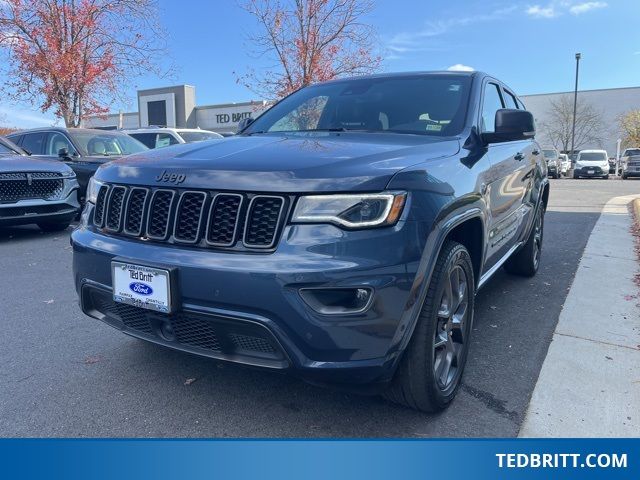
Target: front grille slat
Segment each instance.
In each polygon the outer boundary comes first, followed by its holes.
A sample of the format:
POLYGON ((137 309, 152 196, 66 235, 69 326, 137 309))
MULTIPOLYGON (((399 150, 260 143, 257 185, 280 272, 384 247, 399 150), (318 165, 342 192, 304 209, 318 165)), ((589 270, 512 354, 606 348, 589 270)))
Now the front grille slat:
POLYGON ((263 194, 215 192, 105 184, 98 192, 93 214, 94 225, 110 234, 117 234, 151 241, 211 248, 266 251, 275 247, 289 207, 293 203, 291 198, 263 194))
POLYGON ((55 200, 59 199, 64 189, 64 180, 58 172, 13 172, 0 174, 0 202, 6 203, 32 199, 55 200))
POLYGON ((174 202, 175 192, 171 190, 157 190, 152 194, 147 223, 147 236, 152 239, 165 240, 168 234, 171 220, 171 216, 172 207, 174 202))
POLYGON ((94 211, 94 222, 96 226, 101 227, 104 225, 104 214, 106 209, 106 205, 107 195, 110 188, 106 185, 101 186, 97 196, 96 203, 94 211))
POLYGON ((209 245, 223 247, 232 245, 235 243, 241 209, 243 201, 243 197, 238 194, 219 194, 214 197, 211 206, 207 226, 206 240, 209 245))
POLYGON ((274 245, 282 211, 284 207, 284 198, 276 196, 268 196, 256 196, 252 200, 247 213, 243 243, 246 247, 263 248, 270 248, 274 245))
POLYGON ((138 187, 133 187, 130 192, 125 212, 124 232, 131 235, 136 236, 141 235, 145 211, 149 194, 149 189, 138 187))
POLYGON ((105 219, 106 228, 114 232, 118 232, 121 227, 124 207, 126 199, 127 189, 121 185, 113 187, 109 196, 109 201, 106 213, 106 221, 105 219))
POLYGON ((203 192, 199 192, 187 191, 182 194, 179 201, 176 214, 176 218, 174 230, 174 238, 180 242, 191 243, 195 243, 200 239, 201 221, 207 195, 203 192))

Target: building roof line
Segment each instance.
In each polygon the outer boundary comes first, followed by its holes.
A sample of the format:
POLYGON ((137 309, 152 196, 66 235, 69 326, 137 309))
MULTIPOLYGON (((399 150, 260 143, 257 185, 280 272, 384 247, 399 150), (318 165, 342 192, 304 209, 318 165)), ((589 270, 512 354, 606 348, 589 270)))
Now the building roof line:
MULTIPOLYGON (((595 92, 599 92, 617 90, 623 90, 636 89, 640 90, 640 86, 630 86, 628 87, 620 87, 610 88, 596 89, 578 90, 578 93, 595 92)), ((568 94, 572 94, 575 92, 572 90, 570 91, 553 92, 543 93, 527 94, 519 95, 522 97, 545 96, 552 95, 568 94)))

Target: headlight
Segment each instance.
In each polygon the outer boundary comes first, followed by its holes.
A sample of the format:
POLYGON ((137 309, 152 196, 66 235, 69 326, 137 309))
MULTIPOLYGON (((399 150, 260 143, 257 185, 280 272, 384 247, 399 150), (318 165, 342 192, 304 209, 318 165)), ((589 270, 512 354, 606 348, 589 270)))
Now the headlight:
POLYGON ((75 172, 73 170, 69 170, 62 173, 61 176, 64 178, 75 178, 76 176, 75 172))
POLYGON ((556 161, 554 160, 550 160, 548 163, 549 166, 555 167, 556 165, 556 161))
POLYGON ((95 177, 91 177, 87 187, 86 200, 88 202, 95 204, 97 200, 97 197, 101 187, 105 184, 95 179, 95 177))
POLYGON ((406 192, 390 192, 377 194, 348 194, 303 196, 298 201, 292 219, 293 223, 330 223, 352 229, 393 225, 400 217, 406 198, 406 192))

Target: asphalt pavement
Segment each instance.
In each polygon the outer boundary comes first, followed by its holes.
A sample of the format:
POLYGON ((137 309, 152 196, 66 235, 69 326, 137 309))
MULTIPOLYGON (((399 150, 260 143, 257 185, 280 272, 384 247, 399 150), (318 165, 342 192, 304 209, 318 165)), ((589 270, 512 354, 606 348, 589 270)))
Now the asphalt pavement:
POLYGON ((427 415, 390 404, 377 397, 367 397, 311 386, 287 375, 248 368, 176 352, 129 337, 80 313, 72 281, 69 233, 45 234, 30 226, 0 230, 0 430, 1 436, 160 437, 389 437, 492 436, 511 437, 517 435, 580 258, 602 206, 612 197, 640 193, 640 181, 552 179, 550 203, 546 220, 541 270, 534 279, 517 278, 500 271, 478 295, 472 345, 462 388, 453 405, 442 414, 427 415))

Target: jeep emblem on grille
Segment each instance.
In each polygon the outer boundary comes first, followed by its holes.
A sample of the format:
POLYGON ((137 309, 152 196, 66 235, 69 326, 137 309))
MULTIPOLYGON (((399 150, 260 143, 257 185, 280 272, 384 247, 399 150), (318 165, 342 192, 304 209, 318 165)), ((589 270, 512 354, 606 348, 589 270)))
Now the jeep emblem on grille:
POLYGON ((178 185, 182 183, 186 180, 186 174, 168 173, 165 169, 162 173, 155 177, 155 181, 160 182, 173 183, 178 185))

